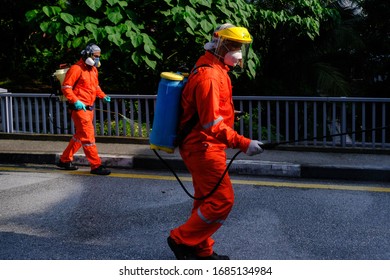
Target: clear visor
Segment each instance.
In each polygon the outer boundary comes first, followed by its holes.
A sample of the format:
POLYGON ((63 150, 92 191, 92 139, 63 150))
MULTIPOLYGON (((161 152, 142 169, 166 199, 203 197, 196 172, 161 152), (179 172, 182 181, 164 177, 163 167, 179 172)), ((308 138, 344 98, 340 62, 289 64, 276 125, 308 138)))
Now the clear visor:
POLYGON ((221 38, 220 37, 216 43, 215 54, 220 60, 234 69, 234 71, 241 72, 245 69, 250 44, 246 43, 242 43, 221 38))

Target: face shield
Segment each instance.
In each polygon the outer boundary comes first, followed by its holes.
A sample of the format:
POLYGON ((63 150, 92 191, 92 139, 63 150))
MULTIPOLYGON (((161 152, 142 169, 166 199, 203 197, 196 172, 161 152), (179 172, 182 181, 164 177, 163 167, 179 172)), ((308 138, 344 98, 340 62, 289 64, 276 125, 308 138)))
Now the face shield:
POLYGON ((250 43, 253 41, 247 29, 243 27, 236 27, 230 24, 224 24, 221 29, 220 27, 214 32, 212 41, 205 44, 204 48, 210 51, 221 61, 236 71, 242 72, 245 67, 246 60, 249 49, 250 43))
POLYGON ((250 44, 246 43, 238 42, 223 38, 219 38, 216 45, 215 51, 215 55, 222 61, 232 69, 233 69, 237 72, 241 72, 245 69, 246 65, 245 65, 247 57, 250 44))

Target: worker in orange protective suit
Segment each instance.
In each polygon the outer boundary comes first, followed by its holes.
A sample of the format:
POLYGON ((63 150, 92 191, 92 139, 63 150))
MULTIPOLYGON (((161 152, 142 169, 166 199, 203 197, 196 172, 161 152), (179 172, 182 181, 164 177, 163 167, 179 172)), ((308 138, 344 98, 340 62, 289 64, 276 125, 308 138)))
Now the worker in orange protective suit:
POLYGON ((75 126, 75 133, 71 139, 67 147, 62 154, 56 166, 68 170, 77 170, 78 168, 72 163, 74 154, 82 147, 91 167, 90 174, 103 175, 108 175, 112 172, 105 168, 101 163, 97 148, 95 141, 95 134, 93 122, 94 112, 94 104, 96 97, 103 99, 104 102, 110 102, 110 97, 103 92, 99 85, 97 67, 100 67, 100 58, 101 50, 96 44, 90 44, 81 52, 82 56, 78 62, 70 67, 66 74, 65 78, 62 85, 62 92, 68 101, 72 119, 75 126))
MULTIPOLYGON (((262 143, 256 140, 251 140, 240 135, 233 129, 235 117, 234 107, 232 97, 232 86, 228 71, 237 66, 244 68, 245 56, 246 52, 252 40, 247 29, 229 24, 223 24, 215 30, 212 41, 205 44, 206 53, 199 58, 189 77, 181 98, 183 113, 180 119, 179 129, 184 130, 189 121, 196 114, 198 115, 197 122, 190 132, 179 146, 182 158, 192 176, 195 196, 199 197, 207 195, 217 184, 226 168, 226 148, 237 148, 251 156, 262 152, 262 143)), ((214 260, 229 259, 229 257, 215 253, 213 249, 214 241, 211 237, 221 226, 232 209, 234 198, 233 188, 228 174, 226 174, 216 191, 209 197, 203 200, 195 200, 191 214, 188 220, 183 224, 171 231, 167 241, 169 246, 177 259, 209 259, 214 260)))

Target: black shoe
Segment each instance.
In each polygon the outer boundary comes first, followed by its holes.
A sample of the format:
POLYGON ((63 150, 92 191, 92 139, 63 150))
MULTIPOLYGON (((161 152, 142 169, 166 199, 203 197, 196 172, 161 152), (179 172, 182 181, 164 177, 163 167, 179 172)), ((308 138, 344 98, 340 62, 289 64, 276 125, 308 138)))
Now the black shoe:
POLYGON ((224 255, 218 255, 217 253, 213 252, 213 254, 209 256, 204 257, 196 256, 196 259, 199 260, 230 260, 230 258, 228 256, 224 255))
POLYGON ((56 165, 61 168, 65 169, 66 170, 78 170, 78 167, 76 166, 71 162, 63 162, 60 160, 56 165))
POLYGON ((99 167, 91 170, 90 172, 91 174, 100 175, 107 175, 111 174, 111 171, 105 168, 104 166, 100 165, 99 167))
POLYGON ((178 244, 169 236, 167 239, 168 244, 170 248, 173 252, 177 260, 192 260, 196 259, 195 256, 194 252, 194 248, 183 244, 178 244))

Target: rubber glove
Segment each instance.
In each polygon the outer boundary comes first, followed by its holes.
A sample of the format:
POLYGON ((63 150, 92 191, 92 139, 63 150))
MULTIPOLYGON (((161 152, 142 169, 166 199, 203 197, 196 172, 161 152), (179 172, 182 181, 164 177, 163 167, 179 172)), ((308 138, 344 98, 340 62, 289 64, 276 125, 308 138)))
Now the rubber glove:
POLYGON ((74 103, 74 106, 76 110, 81 110, 81 109, 85 111, 86 111, 86 107, 85 104, 78 100, 74 103))
POLYGON ((111 100, 110 96, 105 96, 103 99, 103 100, 105 103, 109 103, 111 100))
POLYGON ((262 153, 263 152, 263 148, 262 150, 261 145, 263 145, 263 143, 257 140, 251 140, 251 141, 246 152, 245 153, 249 156, 251 156, 262 153))

